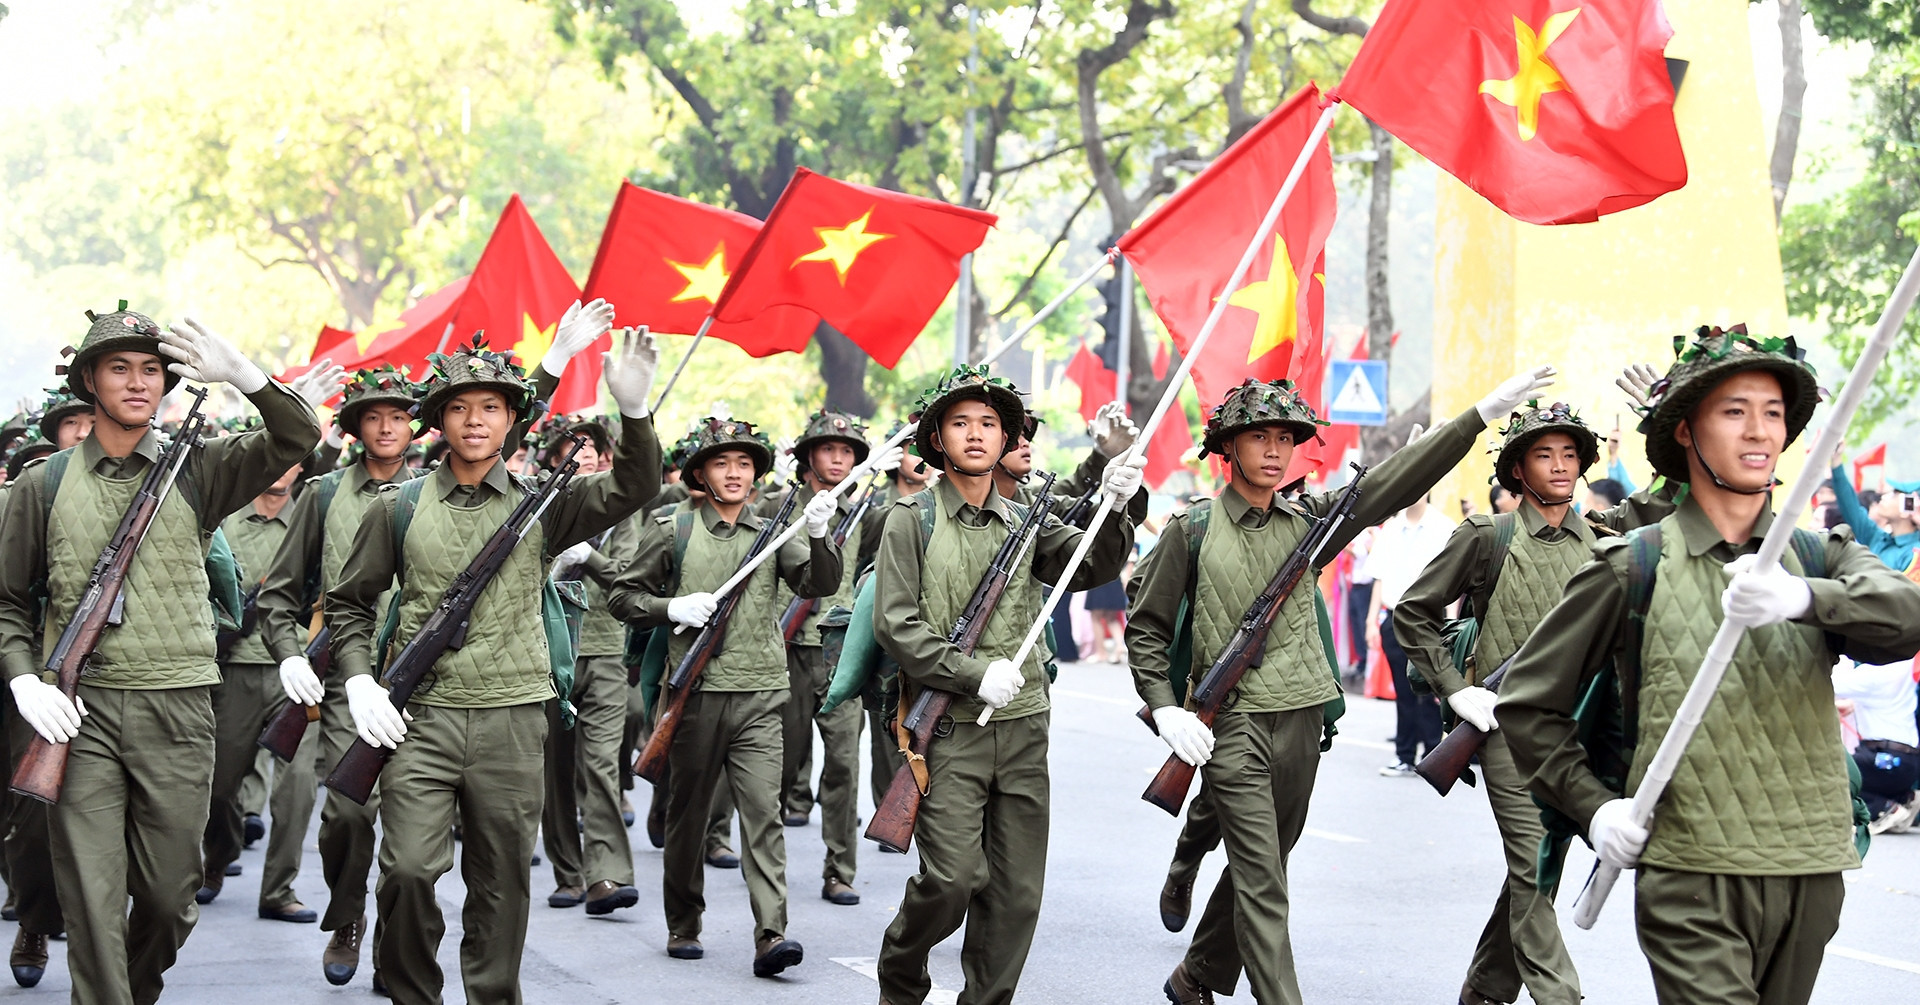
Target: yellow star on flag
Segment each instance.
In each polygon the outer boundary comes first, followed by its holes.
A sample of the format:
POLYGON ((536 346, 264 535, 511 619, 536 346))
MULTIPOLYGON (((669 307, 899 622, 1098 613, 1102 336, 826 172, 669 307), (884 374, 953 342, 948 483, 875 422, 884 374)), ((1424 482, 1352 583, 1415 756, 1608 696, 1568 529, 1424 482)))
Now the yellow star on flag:
POLYGON ((673 303, 701 300, 714 304, 729 278, 725 265, 725 245, 722 241, 715 248, 707 260, 701 264, 685 263, 665 259, 666 263, 681 274, 687 283, 685 288, 670 298, 673 303))
POLYGON ((523 314, 523 334, 519 342, 515 344, 512 351, 521 366, 530 372, 538 365, 552 345, 557 329, 558 320, 544 329, 539 328, 529 315, 523 314))
POLYGON ((1518 16, 1514 17, 1518 66, 1514 76, 1503 80, 1491 79, 1482 82, 1478 91, 1517 109, 1519 139, 1525 143, 1536 135, 1540 99, 1547 93, 1567 90, 1566 82, 1546 54, 1546 50, 1564 33, 1580 12, 1580 7, 1549 16, 1538 34, 1518 16))
POLYGON ((1297 335, 1299 282, 1283 238, 1276 233, 1271 264, 1267 278, 1248 284, 1228 296, 1228 305, 1257 312, 1258 318, 1246 361, 1252 363, 1280 346, 1293 342, 1297 335))
POLYGON ((829 262, 835 267, 841 285, 845 285, 847 274, 859 255, 872 244, 890 238, 895 235, 866 232, 873 210, 869 208, 863 215, 841 228, 818 227, 813 229, 822 241, 822 247, 797 258, 791 267, 808 262, 829 262))

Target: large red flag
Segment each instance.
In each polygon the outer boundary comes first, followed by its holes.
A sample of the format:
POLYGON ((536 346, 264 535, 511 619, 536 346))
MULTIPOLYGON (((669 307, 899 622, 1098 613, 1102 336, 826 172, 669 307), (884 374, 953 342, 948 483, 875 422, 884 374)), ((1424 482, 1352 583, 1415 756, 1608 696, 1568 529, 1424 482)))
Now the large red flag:
POLYGON ((423 374, 426 356, 439 348, 443 342, 450 347, 458 340, 449 336, 448 327, 471 278, 461 277, 421 299, 399 314, 400 325, 377 334, 365 343, 366 349, 360 353, 346 352, 347 358, 333 360, 350 370, 367 368, 387 362, 417 377, 423 374))
MULTIPOLYGON (((1195 446, 1189 417, 1184 404, 1176 398, 1172 408, 1146 447, 1143 478, 1150 487, 1158 489, 1171 474, 1184 468, 1185 455, 1195 446)), ((1166 343, 1159 343, 1153 369, 1156 380, 1164 379, 1170 359, 1166 343)))
MULTIPOLYGON (((517 193, 509 199, 451 318, 455 328, 455 343, 464 342, 476 330, 486 330, 488 345, 497 350, 511 349, 531 374, 551 345, 561 316, 580 296, 580 290, 544 238, 517 193)), ((597 404, 601 367, 600 355, 611 346, 611 338, 604 336, 572 360, 549 404, 557 415, 588 410, 597 404)))
MULTIPOLYGON (((1308 441, 1298 447, 1284 481, 1289 481, 1315 473, 1324 478, 1339 468, 1348 450, 1359 444, 1359 426, 1352 424, 1337 423, 1321 429, 1318 439, 1308 441)), ((1298 382, 1299 390, 1318 415, 1326 415, 1326 384, 1327 356, 1323 341, 1310 368, 1304 368, 1298 382)), ((1368 359, 1367 341, 1364 332, 1348 358, 1358 360, 1368 359)))
MULTIPOLYGON (((746 215, 661 193, 623 182, 610 212, 582 298, 605 298, 616 307, 615 324, 623 327, 646 325, 656 333, 694 335, 762 226, 760 221, 746 215)), ((735 344, 754 357, 803 351, 817 324, 817 317, 802 308, 774 307, 748 323, 713 323, 707 334, 735 344)))
POLYGON ((1663 53, 1672 32, 1657 0, 1588 3, 1583 0, 1389 0, 1333 96, 1347 102, 1518 220, 1540 224, 1590 222, 1603 215, 1640 205, 1687 183, 1685 160, 1673 115, 1674 91, 1663 53))
POLYGON ((1862 454, 1852 460, 1853 483, 1856 492, 1864 490, 1865 486, 1864 477, 1865 470, 1870 467, 1880 467, 1884 469, 1885 464, 1886 444, 1882 443, 1872 449, 1862 454))
POLYGON ((1116 400, 1118 374, 1106 367, 1097 355, 1091 352, 1083 340, 1063 374, 1078 386, 1080 394, 1078 410, 1083 419, 1090 422, 1098 408, 1116 400))
MULTIPOLYGON (((1302 150, 1321 109, 1320 91, 1310 83, 1234 144, 1197 177, 1118 242, 1140 278, 1157 313, 1182 352, 1188 352, 1265 212, 1302 150)), ((1312 289, 1337 207, 1330 149, 1323 139, 1283 210, 1275 233, 1265 236, 1241 287, 1227 294, 1229 306, 1192 371, 1203 409, 1215 407, 1227 392, 1250 376, 1273 381, 1289 376, 1318 336, 1318 318, 1309 313, 1312 289)))
POLYGON ((891 369, 936 312, 957 279, 960 259, 978 247, 997 220, 996 215, 891 191, 842 182, 799 167, 712 310, 718 322, 748 322, 777 306, 807 308, 843 333, 883 366, 891 369))

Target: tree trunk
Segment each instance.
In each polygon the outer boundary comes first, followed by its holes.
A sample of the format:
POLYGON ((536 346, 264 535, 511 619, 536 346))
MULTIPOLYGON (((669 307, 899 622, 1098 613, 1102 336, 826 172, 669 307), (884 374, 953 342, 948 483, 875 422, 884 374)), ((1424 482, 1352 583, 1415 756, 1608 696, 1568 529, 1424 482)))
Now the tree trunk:
POLYGON ((1782 98, 1771 159, 1770 170, 1775 216, 1778 224, 1793 174, 1807 82, 1805 73, 1802 34, 1803 9, 1800 0, 1779 0, 1779 24, 1781 33, 1783 72, 1782 98))
MULTIPOLYGON (((1371 174, 1370 202, 1366 248, 1365 281, 1367 308, 1367 346, 1369 359, 1391 361, 1394 326, 1390 295, 1389 249, 1393 166, 1393 137, 1376 124, 1369 122, 1374 158, 1371 174)), ((1376 463, 1404 443, 1405 434, 1396 423, 1405 417, 1393 415, 1386 426, 1362 428, 1363 456, 1376 463)))
POLYGON ((824 321, 816 327, 814 338, 820 350, 820 372, 826 385, 825 409, 849 413, 865 418, 874 416, 877 404, 865 388, 865 377, 869 358, 865 351, 824 321))

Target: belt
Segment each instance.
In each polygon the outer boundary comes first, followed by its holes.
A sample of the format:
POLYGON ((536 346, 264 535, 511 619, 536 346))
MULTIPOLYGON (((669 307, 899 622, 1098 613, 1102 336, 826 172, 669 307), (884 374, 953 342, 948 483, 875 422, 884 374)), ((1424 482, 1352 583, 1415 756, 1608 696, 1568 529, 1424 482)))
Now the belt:
POLYGON ((1859 746, 1870 751, 1894 753, 1906 755, 1920 756, 1920 749, 1897 741, 1874 739, 1867 739, 1860 742, 1859 746))

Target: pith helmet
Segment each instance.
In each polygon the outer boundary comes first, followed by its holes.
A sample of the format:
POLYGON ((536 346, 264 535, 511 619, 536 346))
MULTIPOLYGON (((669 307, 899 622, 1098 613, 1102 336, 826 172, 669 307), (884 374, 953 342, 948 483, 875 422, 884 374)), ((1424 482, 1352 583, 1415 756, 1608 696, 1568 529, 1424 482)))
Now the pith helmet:
POLYGON ((1292 430, 1296 443, 1319 437, 1319 427, 1331 424, 1320 419, 1300 396, 1293 383, 1286 379, 1270 382, 1250 378, 1229 392, 1209 416, 1204 432, 1200 457, 1209 454, 1224 455, 1227 443, 1240 432, 1264 426, 1279 425, 1292 430))
MULTIPOLYGON (((360 422, 367 410, 376 404, 388 404, 410 413, 417 403, 421 388, 409 380, 404 372, 389 364, 384 363, 378 366, 357 371, 344 388, 344 401, 334 415, 334 422, 344 431, 358 435, 360 422)), ((416 434, 425 431, 426 425, 416 426, 416 434)))
POLYGON ((691 488, 708 491, 699 474, 700 468, 710 459, 725 451, 736 450, 746 453, 752 461, 756 480, 772 468, 773 450, 770 440, 763 434, 754 429, 753 424, 744 420, 709 417, 701 422, 690 438, 694 442, 682 465, 682 479, 691 488))
POLYGON ((1524 459, 1528 450, 1542 437, 1554 433, 1567 434, 1572 440, 1578 453, 1581 473, 1598 461, 1598 438, 1567 403, 1557 402, 1542 408, 1537 401, 1530 401, 1526 412, 1514 414, 1510 423, 1501 433, 1503 440, 1497 456, 1495 478, 1502 487, 1517 495, 1522 494, 1523 488, 1521 481, 1512 475, 1512 469, 1524 459))
POLYGON ((1013 446, 1024 426, 1026 412, 1019 390, 1005 379, 991 376, 986 365, 960 365, 945 374, 934 387, 924 390, 916 402, 917 426, 914 441, 916 453, 931 466, 946 470, 947 458, 934 444, 934 435, 945 413, 952 405, 964 400, 984 401, 999 414, 1009 450, 1013 446))
POLYGON ((26 465, 32 461, 53 454, 56 450, 55 444, 46 440, 36 439, 17 449, 6 461, 6 472, 9 481, 17 479, 26 465))
POLYGON ((854 450, 855 464, 864 463, 870 452, 870 445, 865 436, 866 428, 854 415, 822 410, 809 416, 805 429, 791 449, 792 455, 803 469, 808 465, 813 447, 826 442, 844 442, 854 450))
POLYGON ((1648 460, 1657 473, 1673 481, 1687 482, 1690 476, 1685 449, 1675 440, 1675 431, 1713 388, 1735 373, 1758 370, 1774 374, 1780 382, 1786 404, 1787 444, 1791 444, 1809 423, 1820 396, 1814 370, 1793 338, 1753 338, 1742 324, 1729 329, 1701 326, 1690 343, 1681 335, 1674 338, 1676 361, 1663 379, 1650 388, 1651 405, 1638 428, 1645 435, 1648 460))
POLYGON ((70 415, 93 414, 93 406, 75 396, 69 388, 63 387, 49 390, 49 396, 41 408, 38 426, 40 437, 50 443, 57 442, 57 434, 63 420, 70 415))
POLYGON ((518 419, 524 419, 532 409, 534 388, 525 378, 525 371, 515 363, 509 354, 490 351, 481 332, 475 332, 471 344, 459 348, 451 354, 434 353, 428 356, 430 369, 421 387, 425 394, 419 405, 418 417, 425 428, 440 428, 441 413, 447 403, 459 394, 476 390, 493 390, 502 393, 518 419))
MULTIPOLYGON (((127 309, 127 301, 121 299, 117 310, 101 316, 90 310, 85 313, 92 325, 78 348, 70 347, 62 353, 70 358, 69 362, 55 367, 55 374, 65 376, 68 387, 76 398, 92 406, 96 399, 86 388, 83 376, 101 356, 117 351, 135 351, 165 358, 160 351, 160 328, 150 317, 127 309)), ((179 381, 179 375, 164 368, 163 394, 171 391, 179 381)))

